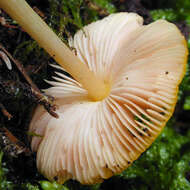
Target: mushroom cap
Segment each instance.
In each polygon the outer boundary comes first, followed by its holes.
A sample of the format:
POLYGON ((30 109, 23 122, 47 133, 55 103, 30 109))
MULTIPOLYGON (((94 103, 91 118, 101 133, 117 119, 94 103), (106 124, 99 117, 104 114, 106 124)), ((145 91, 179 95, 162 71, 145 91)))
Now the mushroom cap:
MULTIPOLYGON (((101 101, 93 101, 88 98, 87 91, 75 80, 60 72, 56 72, 55 81, 48 81, 53 87, 46 90, 46 93, 55 97, 56 99, 58 119, 51 117, 40 105, 37 109, 30 124, 30 131, 43 136, 44 137, 34 136, 32 139, 31 146, 33 151, 37 151, 37 166, 40 172, 51 181, 57 178, 58 183, 62 183, 71 178, 79 181, 84 184, 91 184, 99 182, 110 177, 114 174, 122 172, 148 148, 159 134, 172 114, 177 100, 178 86, 184 76, 188 53, 185 40, 175 25, 163 20, 159 20, 148 25, 143 25, 143 19, 135 13, 115 13, 101 20, 86 26, 75 34, 74 38, 69 40, 70 46, 75 48, 75 51, 83 63, 88 65, 89 69, 97 75, 103 80, 111 85, 110 95, 101 101)), ((55 67, 62 69, 60 66, 55 67)))

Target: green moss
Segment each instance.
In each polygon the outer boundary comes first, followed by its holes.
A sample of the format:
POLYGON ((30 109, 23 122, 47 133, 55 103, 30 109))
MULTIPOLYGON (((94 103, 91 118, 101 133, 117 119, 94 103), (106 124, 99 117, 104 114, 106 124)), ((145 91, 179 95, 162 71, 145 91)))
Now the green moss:
POLYGON ((62 185, 58 184, 55 182, 51 183, 47 181, 40 181, 41 188, 44 190, 70 190, 68 188, 62 185))
POLYGON ((184 18, 186 17, 189 16, 190 6, 190 1, 188 0, 177 0, 175 4, 176 8, 183 19, 184 18))
MULTIPOLYGON (((25 183, 27 184, 23 184, 21 188, 21 189, 26 190, 40 190, 38 185, 33 185, 29 183, 25 183)), ((18 188, 19 188, 19 187, 18 186, 18 188)))
POLYGON ((82 5, 83 0, 73 0, 69 1, 63 0, 58 1, 56 0, 49 0, 49 13, 48 20, 50 27, 54 29, 54 30, 58 35, 60 37, 63 39, 63 34, 65 33, 67 38, 71 30, 67 29, 68 25, 72 25, 73 30, 79 29, 83 26, 82 19, 80 15, 80 9, 82 5))
POLYGON ((174 176, 170 189, 173 190, 186 190, 190 189, 190 183, 187 178, 189 176, 190 170, 190 163, 189 165, 190 161, 189 160, 190 156, 190 152, 189 152, 185 154, 180 158, 180 161, 176 163, 175 167, 173 168, 174 176))
POLYGON ((185 101, 183 107, 184 110, 190 110, 190 96, 187 96, 185 99, 185 101))
POLYGON ((116 12, 116 9, 112 2, 114 1, 111 0, 93 0, 93 2, 94 2, 102 8, 106 9, 109 14, 116 12))
POLYGON ((6 179, 6 174, 8 171, 4 166, 3 168, 3 164, 2 160, 3 156, 3 152, 1 150, 0 153, 0 190, 13 190, 14 185, 12 185, 14 184, 6 179))
POLYGON ((89 3, 89 1, 83 0, 69 0, 71 1, 63 0, 58 1, 56 0, 48 0, 50 8, 49 9, 49 15, 48 20, 50 27, 52 27, 59 36, 65 41, 67 41, 67 39, 70 35, 75 33, 78 29, 80 29, 85 25, 89 23, 98 19, 98 12, 93 9, 93 6, 90 6, 91 3, 95 3, 95 6, 98 6, 98 8, 103 9, 108 13, 112 13, 116 10, 114 6, 111 2, 110 0, 95 0, 89 3))
POLYGON ((160 10, 156 10, 150 11, 150 13, 154 21, 159 20, 157 19, 162 19, 170 21, 176 21, 178 18, 178 14, 172 9, 158 9, 160 10))

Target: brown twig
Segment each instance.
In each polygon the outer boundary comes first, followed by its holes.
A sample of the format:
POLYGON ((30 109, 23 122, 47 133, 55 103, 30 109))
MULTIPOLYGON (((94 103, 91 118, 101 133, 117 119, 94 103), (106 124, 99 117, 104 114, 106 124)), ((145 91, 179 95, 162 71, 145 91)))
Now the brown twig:
POLYGON ((95 3, 90 0, 85 0, 86 4, 87 2, 88 7, 96 11, 97 11, 100 16, 105 16, 109 15, 109 14, 106 9, 103 8, 99 6, 95 3))
POLYGON ((33 9, 44 21, 46 18, 45 14, 41 11, 38 7, 34 6, 33 9))
POLYGON ((4 104, 0 103, 0 107, 1 111, 3 114, 3 115, 7 117, 9 121, 13 116, 6 110, 6 108, 2 105, 4 104))
POLYGON ((18 60, 14 59, 10 53, 1 45, 0 44, 0 49, 7 54, 7 55, 12 62, 16 65, 18 69, 22 74, 28 83, 30 84, 32 92, 36 97, 38 101, 38 103, 42 104, 46 110, 47 110, 49 114, 56 118, 58 118, 58 115, 54 112, 56 111, 56 107, 53 103, 54 98, 52 97, 50 97, 42 93, 41 92, 37 86, 33 83, 31 79, 26 72, 24 68, 20 63, 18 60))
POLYGON ((51 115, 56 118, 58 118, 58 116, 55 112, 56 110, 56 105, 52 103, 54 102, 54 98, 50 96, 48 96, 44 94, 42 94, 42 93, 31 88, 32 92, 38 99, 38 103, 43 105, 44 107, 50 114, 51 115))
POLYGON ((4 152, 11 156, 16 157, 20 154, 23 153, 24 153, 29 156, 30 154, 31 156, 31 152, 24 144, 24 143, 17 139, 7 128, 3 127, 1 129, 0 127, 0 132, 1 146, 3 146, 3 148, 4 152))

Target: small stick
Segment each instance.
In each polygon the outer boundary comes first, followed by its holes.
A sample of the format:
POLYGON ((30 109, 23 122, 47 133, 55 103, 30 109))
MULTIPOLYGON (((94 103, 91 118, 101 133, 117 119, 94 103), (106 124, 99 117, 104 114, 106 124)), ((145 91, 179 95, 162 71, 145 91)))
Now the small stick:
POLYGON ((95 3, 90 0, 85 0, 85 1, 89 7, 90 8, 98 12, 100 16, 105 16, 109 15, 109 14, 106 9, 103 8, 99 6, 95 3))
POLYGON ((14 157, 17 157, 19 153, 20 154, 24 152, 27 156, 31 155, 31 151, 24 145, 24 143, 17 139, 7 128, 3 127, 4 128, 0 128, 0 137, 2 140, 2 141, 4 148, 3 148, 6 153, 14 157))
POLYGON ((6 109, 2 103, 0 103, 0 107, 1 111, 3 114, 3 115, 7 117, 9 121, 13 116, 6 110, 6 109))

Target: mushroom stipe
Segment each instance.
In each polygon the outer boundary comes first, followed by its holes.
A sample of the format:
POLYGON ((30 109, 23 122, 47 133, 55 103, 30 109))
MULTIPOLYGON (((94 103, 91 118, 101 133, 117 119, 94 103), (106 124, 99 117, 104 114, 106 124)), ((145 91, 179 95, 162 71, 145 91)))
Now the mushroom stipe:
POLYGON ((37 152, 37 167, 42 174, 51 181, 56 180, 60 183, 64 183, 67 179, 74 179, 84 184, 92 184, 100 182, 129 167, 153 142, 160 133, 173 112, 177 99, 178 87, 185 73, 188 52, 185 39, 175 25, 161 19, 144 27, 142 17, 132 13, 120 13, 112 14, 99 21, 89 24, 76 33, 74 37, 69 39, 69 45, 74 49, 73 53, 66 47, 48 27, 23 0, 0 0, 0 6, 22 25, 21 26, 63 67, 54 66, 70 73, 73 79, 57 71, 53 81, 47 81, 52 87, 44 91, 49 95, 54 96, 57 107, 58 119, 51 117, 40 105, 36 110, 31 122, 29 132, 38 136, 33 136, 31 144, 32 150, 37 152), (32 25, 33 21, 39 24, 32 25))

